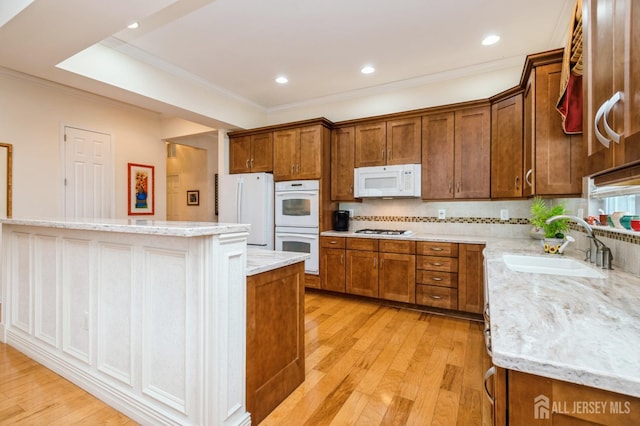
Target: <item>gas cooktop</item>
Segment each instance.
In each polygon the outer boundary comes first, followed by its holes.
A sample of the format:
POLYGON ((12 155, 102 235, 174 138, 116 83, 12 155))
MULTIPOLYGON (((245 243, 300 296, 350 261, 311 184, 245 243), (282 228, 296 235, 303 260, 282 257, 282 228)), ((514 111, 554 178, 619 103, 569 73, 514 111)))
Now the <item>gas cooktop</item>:
POLYGON ((409 235, 413 233, 412 231, 408 230, 401 230, 379 229, 361 229, 354 232, 356 233, 367 234, 390 235, 409 235))

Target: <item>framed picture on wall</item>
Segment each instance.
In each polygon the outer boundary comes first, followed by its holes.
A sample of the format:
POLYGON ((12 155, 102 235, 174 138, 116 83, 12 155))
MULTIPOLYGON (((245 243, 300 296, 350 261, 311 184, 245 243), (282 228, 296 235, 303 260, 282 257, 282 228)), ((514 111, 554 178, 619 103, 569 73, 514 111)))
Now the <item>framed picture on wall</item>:
POLYGON ((153 215, 155 199, 154 194, 154 166, 144 165, 140 164, 128 163, 128 215, 153 215))
POLYGON ((199 190, 188 190, 187 193, 187 205, 192 206, 198 206, 199 204, 199 190))

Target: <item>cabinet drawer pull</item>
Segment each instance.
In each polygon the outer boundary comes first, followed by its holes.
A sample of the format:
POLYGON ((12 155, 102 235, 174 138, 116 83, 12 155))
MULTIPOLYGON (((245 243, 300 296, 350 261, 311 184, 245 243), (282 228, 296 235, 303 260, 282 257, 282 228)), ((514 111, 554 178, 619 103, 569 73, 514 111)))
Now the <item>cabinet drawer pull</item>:
POLYGON ((337 241, 330 241, 330 244, 337 244, 337 241))
POLYGON ((442 296, 432 295, 430 295, 431 298, 437 300, 442 299, 442 296))
POLYGON ((443 248, 437 247, 431 247, 431 250, 434 251, 443 251, 443 248))
POLYGON ((434 281, 438 281, 437 282, 443 281, 443 278, 439 277, 432 277, 433 282, 434 281))
POLYGON ((439 262, 431 262, 430 264, 433 266, 442 266, 443 264, 439 262))

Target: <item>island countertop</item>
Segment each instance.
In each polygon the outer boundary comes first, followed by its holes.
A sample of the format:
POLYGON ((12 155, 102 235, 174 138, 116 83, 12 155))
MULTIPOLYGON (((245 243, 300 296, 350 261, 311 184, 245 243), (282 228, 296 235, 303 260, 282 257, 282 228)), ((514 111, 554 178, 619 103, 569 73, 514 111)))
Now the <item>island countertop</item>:
POLYGON ((311 256, 307 253, 303 253, 279 251, 267 250, 248 246, 247 253, 247 268, 246 272, 247 276, 255 275, 264 272, 290 265, 305 260, 311 256))
POLYGON ((54 218, 2 218, 0 223, 4 224, 80 230, 158 235, 189 237, 224 234, 249 231, 249 225, 228 223, 206 222, 164 221, 142 219, 90 219, 80 218, 76 219, 54 218))
POLYGON ((631 396, 640 397, 640 279, 630 274, 615 270, 605 270, 592 266, 603 274, 603 278, 589 278, 518 272, 508 269, 503 260, 504 253, 516 253, 544 256, 556 256, 541 253, 538 240, 509 240, 488 245, 484 252, 490 317, 492 358, 495 365, 510 369, 611 391, 631 396))

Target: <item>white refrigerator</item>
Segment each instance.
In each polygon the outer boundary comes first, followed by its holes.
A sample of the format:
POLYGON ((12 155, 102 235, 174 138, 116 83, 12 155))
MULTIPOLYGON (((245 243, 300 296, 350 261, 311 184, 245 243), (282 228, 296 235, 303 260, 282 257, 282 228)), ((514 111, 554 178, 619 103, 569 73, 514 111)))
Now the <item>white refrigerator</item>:
POLYGON ((274 250, 274 184, 273 175, 268 173, 249 173, 243 174, 219 175, 218 190, 218 222, 223 223, 242 223, 251 225, 248 241, 249 245, 271 250, 274 250))

